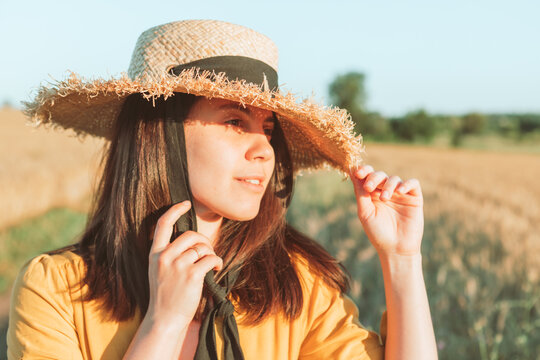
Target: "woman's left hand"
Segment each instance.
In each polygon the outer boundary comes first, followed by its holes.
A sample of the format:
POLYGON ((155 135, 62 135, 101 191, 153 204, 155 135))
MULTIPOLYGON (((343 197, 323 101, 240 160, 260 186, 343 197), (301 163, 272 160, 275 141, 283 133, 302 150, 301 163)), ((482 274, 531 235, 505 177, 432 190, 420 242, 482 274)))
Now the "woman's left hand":
POLYGON ((415 255, 420 253, 420 247, 423 234, 424 223, 423 210, 423 197, 418 179, 410 179, 404 182, 397 176, 388 177, 383 171, 374 172, 373 167, 369 165, 363 165, 350 174, 353 183, 357 201, 358 211, 358 216, 369 239, 380 255, 415 255))

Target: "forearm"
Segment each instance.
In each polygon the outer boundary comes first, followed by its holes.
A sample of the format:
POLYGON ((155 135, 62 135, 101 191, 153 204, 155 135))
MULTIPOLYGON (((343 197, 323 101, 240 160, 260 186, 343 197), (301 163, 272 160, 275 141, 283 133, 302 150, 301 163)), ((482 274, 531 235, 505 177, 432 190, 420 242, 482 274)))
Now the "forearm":
POLYGON ((187 334, 188 326, 172 327, 166 324, 161 325, 151 321, 149 317, 145 317, 138 329, 126 353, 123 358, 124 360, 145 359, 179 359, 182 346, 187 334))
POLYGON ((437 359, 436 345, 422 269, 422 261, 421 254, 408 256, 388 255, 379 255, 383 272, 387 309, 387 332, 385 358, 390 360, 399 359, 437 359))

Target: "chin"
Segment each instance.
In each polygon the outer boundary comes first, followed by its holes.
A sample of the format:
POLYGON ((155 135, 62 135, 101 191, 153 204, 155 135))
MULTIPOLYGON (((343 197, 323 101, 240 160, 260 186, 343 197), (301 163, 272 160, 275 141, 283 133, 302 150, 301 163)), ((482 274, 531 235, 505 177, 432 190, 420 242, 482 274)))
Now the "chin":
POLYGON ((230 220, 237 221, 247 221, 251 220, 255 218, 259 212, 260 207, 259 204, 257 206, 241 209, 236 208, 232 211, 224 211, 222 216, 230 220))
POLYGON ((229 197, 225 199, 219 199, 219 201, 212 201, 212 199, 207 199, 199 200, 194 196, 195 213, 202 218, 209 219, 214 219, 217 217, 221 217, 235 221, 248 221, 253 219, 258 215, 262 199, 247 198, 237 198, 236 201, 232 201, 229 197))

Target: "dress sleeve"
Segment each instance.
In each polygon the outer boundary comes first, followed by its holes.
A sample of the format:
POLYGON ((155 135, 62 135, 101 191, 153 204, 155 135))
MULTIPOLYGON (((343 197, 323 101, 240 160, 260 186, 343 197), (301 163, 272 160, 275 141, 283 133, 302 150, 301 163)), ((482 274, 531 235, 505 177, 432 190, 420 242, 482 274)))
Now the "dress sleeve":
POLYGON ((8 360, 23 359, 83 359, 73 319, 73 309, 66 274, 66 267, 56 264, 53 257, 48 255, 40 255, 27 263, 20 272, 14 284, 11 300, 7 338, 8 354, 8 360))
POLYGON ((376 333, 363 328, 358 319, 358 308, 348 296, 342 294, 339 290, 330 288, 318 277, 314 277, 311 285, 310 296, 303 301, 308 301, 307 324, 307 332, 301 348, 300 359, 306 360, 311 359, 384 359, 384 342, 386 327, 384 314, 381 323, 381 337, 376 333))

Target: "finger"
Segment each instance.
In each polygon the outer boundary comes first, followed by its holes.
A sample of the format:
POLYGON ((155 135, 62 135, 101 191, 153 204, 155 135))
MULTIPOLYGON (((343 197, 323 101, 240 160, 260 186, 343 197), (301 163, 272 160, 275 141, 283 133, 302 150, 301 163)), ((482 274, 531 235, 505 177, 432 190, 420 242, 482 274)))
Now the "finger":
POLYGON ((184 252, 184 254, 188 253, 190 257, 194 252, 195 254, 195 259, 190 263, 196 263, 202 259, 206 256, 217 256, 214 251, 214 250, 210 248, 204 244, 199 244, 192 247, 191 247, 184 252))
POLYGON ((204 244, 200 243, 187 248, 182 254, 174 258, 172 262, 177 264, 177 266, 186 266, 191 265, 197 262, 206 256, 211 255, 213 256, 217 254, 210 248, 204 244))
POLYGON ((363 165, 354 171, 353 172, 356 178, 361 179, 363 179, 368 175, 374 171, 373 167, 370 165, 363 165))
POLYGON ((172 246, 179 246, 181 243, 189 240, 192 241, 204 243, 211 247, 213 247, 212 243, 211 242, 206 236, 201 233, 195 231, 189 230, 183 233, 177 237, 177 238, 170 242, 172 246))
POLYGON ((402 185, 398 186, 397 191, 402 194, 406 194, 409 193, 412 195, 418 196, 422 195, 421 190, 420 184, 418 180, 414 178, 405 181, 402 185))
POLYGON ((401 184, 402 182, 400 177, 398 176, 391 176, 385 183, 380 196, 380 199, 384 201, 389 200, 392 196, 397 186, 401 184))
POLYGON ((167 250, 167 252, 169 248, 175 252, 180 253, 191 246, 197 243, 202 243, 211 248, 213 248, 211 241, 204 235, 198 232, 189 230, 179 235, 175 240, 171 242, 167 250), (177 248, 179 250, 173 250, 177 248))
POLYGON ((195 251, 188 249, 182 256, 178 258, 173 262, 173 266, 180 271, 188 271, 197 277, 203 277, 209 271, 213 269, 217 271, 221 270, 223 266, 223 260, 215 254, 208 254, 202 257, 196 261, 192 261, 195 251))
POLYGON ((370 174, 366 177, 365 181, 363 186, 366 191, 371 192, 378 188, 382 188, 388 177, 386 173, 382 171, 378 171, 370 174))
POLYGON ((220 271, 223 267, 223 262, 222 258, 221 258, 216 255, 207 255, 198 260, 193 266, 195 271, 201 272, 204 277, 208 271, 213 270, 220 271))
POLYGON ((182 264, 186 266, 190 264, 194 264, 196 261, 200 259, 199 250, 198 251, 196 247, 191 247, 186 250, 178 257, 174 259, 174 262, 178 264, 178 263, 182 264))
POLYGON ((198 258, 208 254, 215 254, 214 249, 207 243, 198 241, 204 236, 193 236, 188 238, 181 242, 177 241, 170 244, 159 256, 165 257, 165 261, 169 263, 181 258, 187 253, 187 259, 195 258, 188 262, 194 263, 198 258))
POLYGON ((354 190, 357 201, 358 210, 358 214, 361 219, 369 217, 375 210, 375 208, 370 193, 365 190, 363 186, 364 181, 359 179, 355 177, 351 177, 352 183, 353 181, 354 190))
POLYGON ((191 205, 190 201, 184 201, 184 202, 176 204, 172 206, 158 219, 154 233, 150 254, 158 252, 164 249, 169 244, 172 234, 174 225, 178 219, 190 209, 191 205))

